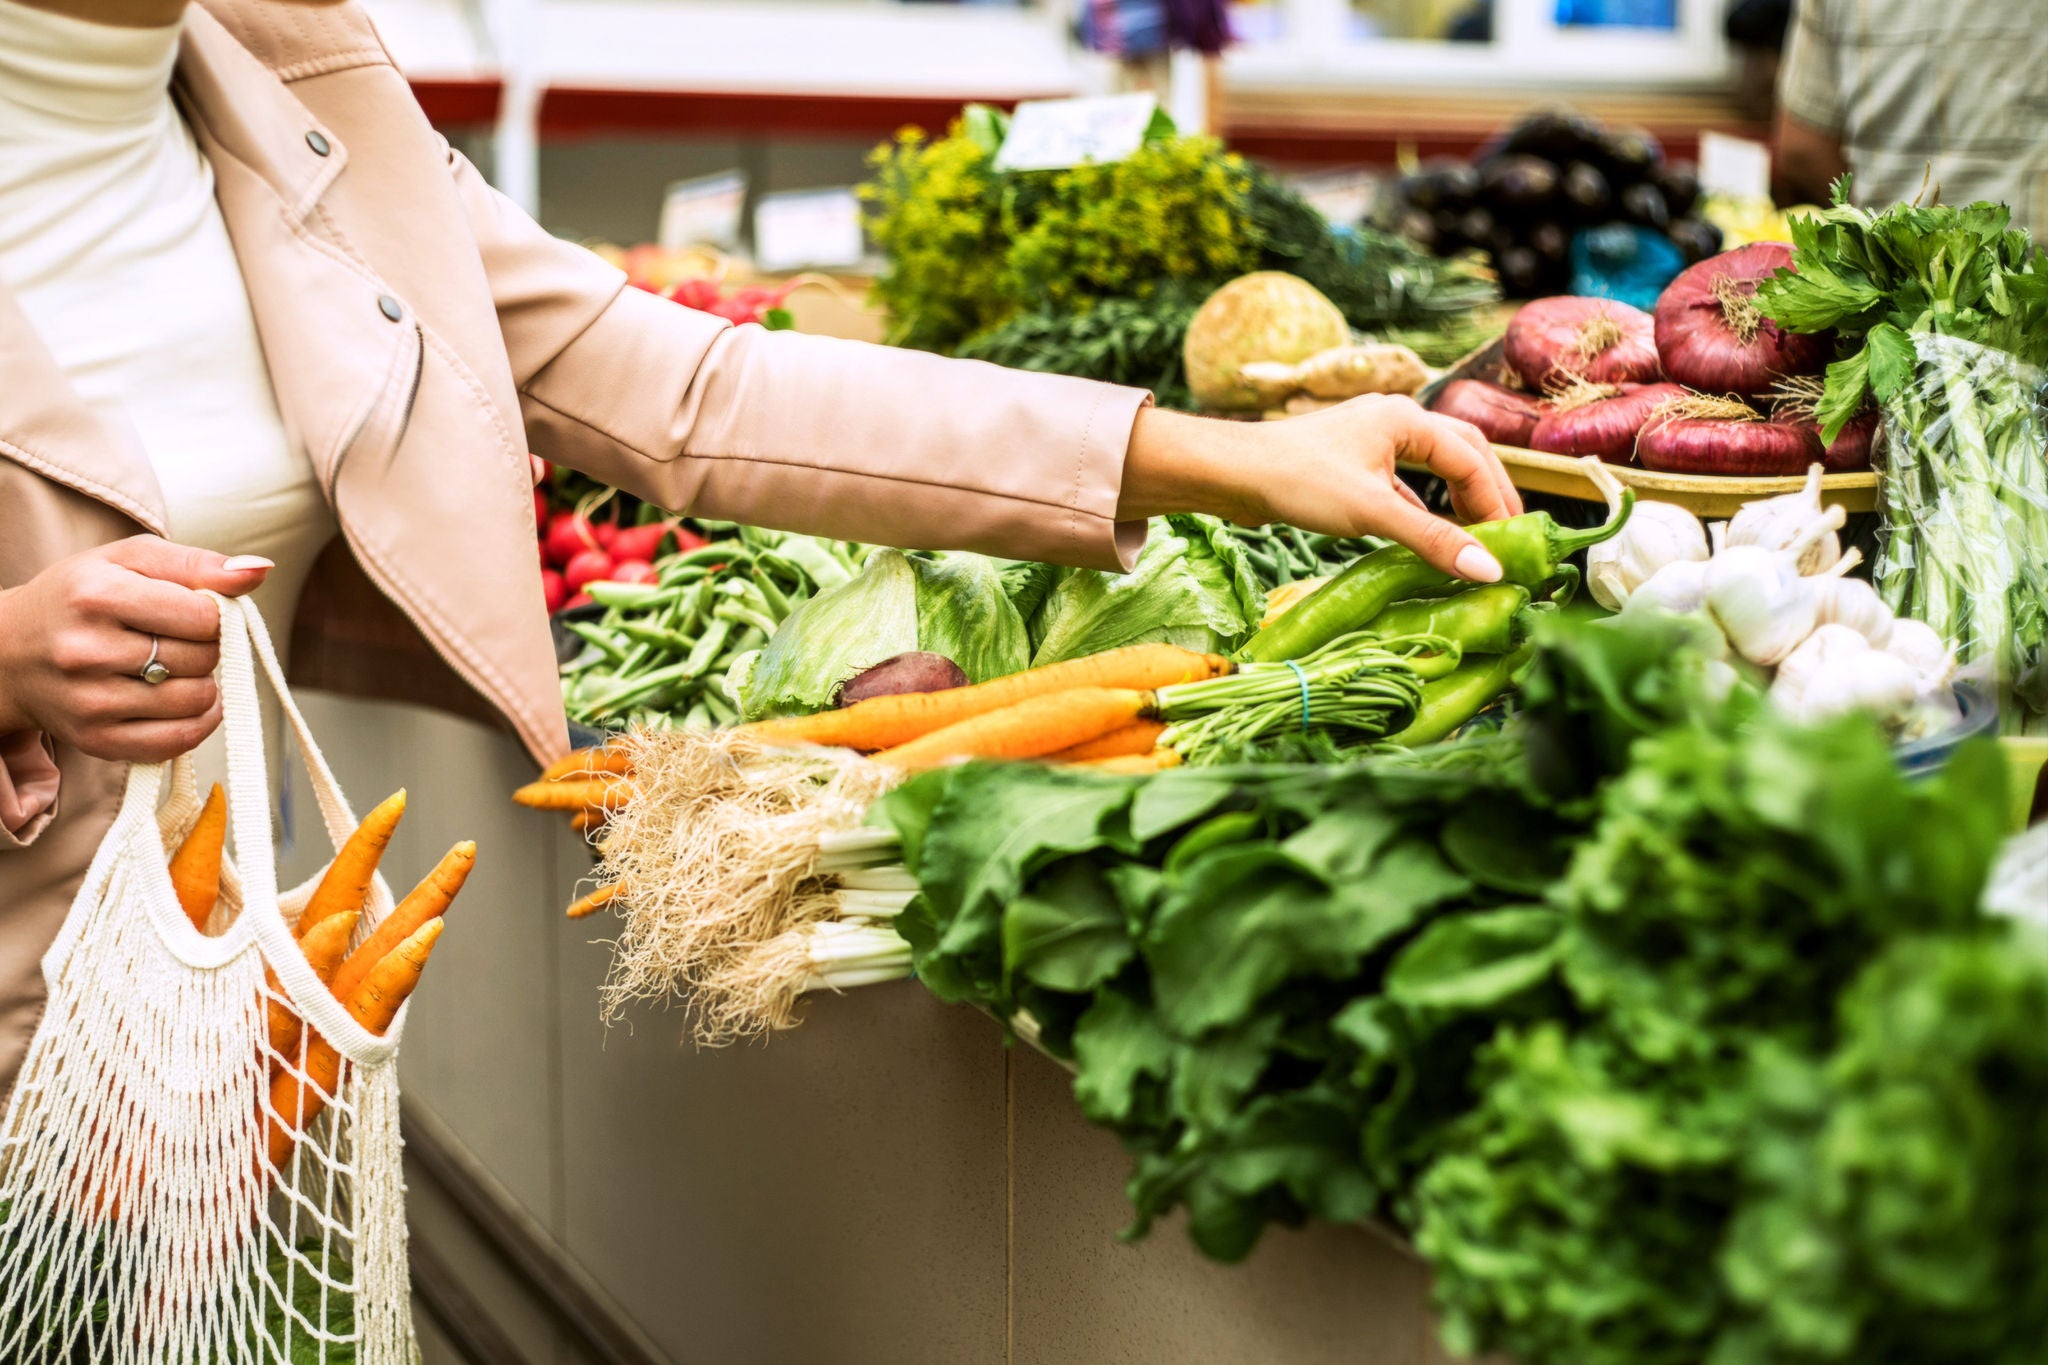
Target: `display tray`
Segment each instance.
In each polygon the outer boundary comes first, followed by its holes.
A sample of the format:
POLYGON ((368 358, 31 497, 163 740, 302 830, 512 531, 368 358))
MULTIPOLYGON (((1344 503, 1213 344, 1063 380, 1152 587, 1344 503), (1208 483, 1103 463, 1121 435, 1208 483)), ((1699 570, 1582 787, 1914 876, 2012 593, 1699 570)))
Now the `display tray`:
MULTIPOLYGON (((1800 490, 1806 476, 1758 477, 1664 473, 1611 462, 1607 467, 1620 482, 1635 489, 1639 497, 1680 505, 1703 517, 1728 517, 1750 501, 1800 490)), ((1495 445, 1516 486, 1524 490, 1594 502, 1606 501, 1575 457, 1495 445)), ((1461 377, 1499 382, 1504 364, 1502 341, 1496 339, 1432 378, 1415 397, 1428 407, 1444 384, 1461 377)), ((1880 475, 1873 470, 1825 475, 1821 486, 1824 503, 1841 505, 1850 514, 1876 510, 1880 475)))

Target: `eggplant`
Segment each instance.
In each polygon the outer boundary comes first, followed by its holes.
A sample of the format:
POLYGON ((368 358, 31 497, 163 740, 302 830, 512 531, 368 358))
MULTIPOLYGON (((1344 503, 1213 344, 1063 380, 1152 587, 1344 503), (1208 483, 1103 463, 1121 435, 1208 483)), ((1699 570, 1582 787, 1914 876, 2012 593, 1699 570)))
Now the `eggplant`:
POLYGON ((1547 276, 1542 259, 1528 246, 1516 246, 1499 255, 1495 261, 1505 296, 1513 298, 1531 298, 1541 296, 1545 291, 1547 276))
POLYGON ((1535 224, 1527 233, 1526 244, 1544 261, 1553 265, 1566 261, 1569 252, 1570 236, 1564 227, 1555 222, 1546 221, 1535 224))
POLYGON ((1670 216, 1674 220, 1686 217, 1697 206, 1701 191, 1697 167, 1692 161, 1666 163, 1653 178, 1665 198, 1670 216))
POLYGON ((1610 181, 1617 187, 1649 178, 1662 162, 1662 147, 1654 136, 1640 129, 1619 129, 1608 132, 1602 140, 1600 159, 1605 162, 1610 181))
POLYGON ((1440 255, 1450 255, 1467 246, 1474 245, 1465 238, 1461 229, 1462 214, 1448 210, 1438 210, 1430 215, 1435 248, 1440 255))
POLYGON ((1440 157, 1426 163, 1416 172, 1401 179, 1398 191, 1404 202, 1426 212, 1444 210, 1459 211, 1470 206, 1477 183, 1476 173, 1465 162, 1440 157))
POLYGON ((1666 231, 1666 236, 1679 248, 1683 258, 1689 266, 1719 253, 1723 242, 1723 231, 1712 223, 1698 217, 1686 217, 1672 223, 1666 231))
POLYGON ((1561 175, 1553 162, 1536 156, 1515 154, 1492 158, 1479 169, 1480 196, 1498 213, 1525 211, 1547 205, 1557 192, 1561 175))
POLYGON ((1619 206, 1622 213, 1628 221, 1659 231, 1666 230, 1670 221, 1670 215, 1662 192, 1652 183, 1640 182, 1629 186, 1620 193, 1619 206))
POLYGON ((1457 218, 1457 235, 1475 247, 1488 245, 1497 224, 1494 214, 1482 205, 1467 210, 1457 218))
POLYGON ((1566 167, 1561 184, 1562 199, 1581 221, 1602 221, 1613 206, 1613 192, 1609 181, 1599 168, 1585 161, 1576 161, 1566 167))
POLYGON ((1600 144, 1601 131, 1597 123, 1570 109, 1556 108, 1537 111, 1522 118, 1503 135, 1492 150, 1505 155, 1535 155, 1560 163, 1584 156, 1600 144))

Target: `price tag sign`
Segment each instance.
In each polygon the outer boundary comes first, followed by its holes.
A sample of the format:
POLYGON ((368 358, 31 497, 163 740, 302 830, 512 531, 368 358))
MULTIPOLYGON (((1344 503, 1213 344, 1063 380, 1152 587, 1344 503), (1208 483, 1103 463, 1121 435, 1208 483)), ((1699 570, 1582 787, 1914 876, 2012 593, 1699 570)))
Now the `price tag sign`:
POLYGON ((1701 189, 1704 194, 1717 194, 1740 200, 1768 199, 1770 191, 1771 153, 1767 144, 1710 131, 1701 133, 1698 170, 1701 189))
POLYGON ((998 171, 1011 171, 1063 169, 1086 163, 1114 162, 1130 155, 1142 145, 1158 111, 1156 96, 1143 92, 1109 96, 1024 102, 1017 105, 1006 137, 993 163, 998 171))
POLYGON ((657 244, 665 250, 678 251, 701 245, 730 250, 738 244, 748 181, 744 172, 734 170, 671 183, 665 191, 657 231, 657 244))
POLYGON ((852 188, 837 188, 765 195, 757 205, 754 217, 754 255, 756 267, 766 273, 814 267, 851 267, 861 263, 864 246, 859 202, 852 188))

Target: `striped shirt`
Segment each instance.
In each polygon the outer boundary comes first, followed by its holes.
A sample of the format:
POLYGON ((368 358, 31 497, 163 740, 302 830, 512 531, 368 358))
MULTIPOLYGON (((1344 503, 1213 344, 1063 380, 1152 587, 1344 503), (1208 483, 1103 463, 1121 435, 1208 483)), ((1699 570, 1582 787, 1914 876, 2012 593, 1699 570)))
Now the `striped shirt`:
POLYGON ((1881 207, 1938 187, 1942 203, 1961 204, 1987 198, 2010 205, 2017 225, 2048 234, 2048 5, 2039 0, 1799 0, 1780 80, 1779 100, 1784 111, 1803 124, 1840 136, 1858 203, 1881 207))

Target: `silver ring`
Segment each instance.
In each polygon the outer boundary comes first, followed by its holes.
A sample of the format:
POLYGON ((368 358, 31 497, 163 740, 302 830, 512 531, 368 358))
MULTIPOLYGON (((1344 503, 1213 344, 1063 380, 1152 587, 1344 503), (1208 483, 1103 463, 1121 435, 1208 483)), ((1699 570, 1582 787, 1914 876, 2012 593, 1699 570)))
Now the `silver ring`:
POLYGON ((172 676, 167 666, 158 660, 160 645, 159 637, 151 635, 152 648, 148 659, 137 675, 143 682, 152 686, 161 684, 172 676))

